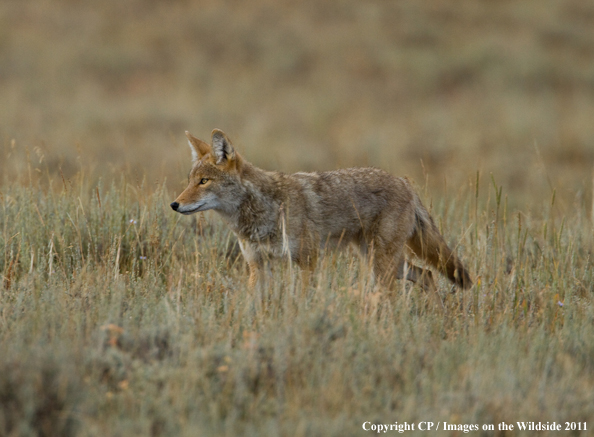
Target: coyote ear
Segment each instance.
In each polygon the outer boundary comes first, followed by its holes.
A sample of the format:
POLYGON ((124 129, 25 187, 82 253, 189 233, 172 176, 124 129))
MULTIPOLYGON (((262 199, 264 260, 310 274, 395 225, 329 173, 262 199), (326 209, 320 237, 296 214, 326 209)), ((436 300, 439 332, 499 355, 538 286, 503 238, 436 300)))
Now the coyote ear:
POLYGON ((214 129, 212 132, 212 147, 214 154, 216 158, 216 165, 221 164, 227 161, 231 161, 235 159, 235 152, 231 142, 224 132, 218 129, 214 129))
POLYGON ((207 143, 193 136, 187 131, 185 133, 188 139, 188 143, 190 147, 192 154, 192 161, 195 162, 200 159, 206 154, 211 152, 211 146, 207 143))

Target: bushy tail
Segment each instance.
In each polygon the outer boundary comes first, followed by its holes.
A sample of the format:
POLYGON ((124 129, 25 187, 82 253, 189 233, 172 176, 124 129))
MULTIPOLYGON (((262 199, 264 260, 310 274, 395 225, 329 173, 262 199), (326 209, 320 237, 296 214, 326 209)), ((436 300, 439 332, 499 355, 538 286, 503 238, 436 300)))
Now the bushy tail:
POLYGON ((473 284, 469 274, 460 260, 452 250, 447 245, 430 215, 417 196, 415 194, 415 229, 413 234, 407 243, 411 250, 421 259, 425 260, 445 275, 451 281, 458 286, 464 289, 470 288, 473 284))

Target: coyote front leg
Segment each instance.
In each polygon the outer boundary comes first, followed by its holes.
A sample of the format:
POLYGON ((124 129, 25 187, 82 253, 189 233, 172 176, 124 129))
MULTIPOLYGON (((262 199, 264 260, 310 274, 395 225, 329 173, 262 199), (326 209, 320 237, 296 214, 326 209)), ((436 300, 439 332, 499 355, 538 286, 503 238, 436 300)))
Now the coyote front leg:
POLYGON ((260 283, 262 278, 262 271, 261 267, 258 263, 254 262, 248 262, 248 266, 250 271, 250 273, 248 281, 248 287, 253 290, 256 286, 256 285, 260 283))
POLYGON ((301 272, 302 288, 302 292, 308 291, 312 276, 317 264, 318 255, 315 251, 309 255, 301 258, 298 262, 301 272))
POLYGON ((250 273, 248 281, 248 287, 253 290, 256 286, 256 285, 261 283, 263 274, 262 261, 260 254, 255 250, 249 242, 239 239, 239 243, 241 251, 248 265, 250 273))

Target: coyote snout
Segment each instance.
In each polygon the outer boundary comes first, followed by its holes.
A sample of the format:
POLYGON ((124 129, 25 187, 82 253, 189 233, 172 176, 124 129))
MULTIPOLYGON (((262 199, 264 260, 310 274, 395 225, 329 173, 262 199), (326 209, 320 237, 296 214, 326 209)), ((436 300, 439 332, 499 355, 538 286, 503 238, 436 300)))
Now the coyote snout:
POLYGON ((218 212, 236 235, 250 270, 249 285, 253 286, 259 281, 264 260, 289 255, 292 261, 303 268, 305 283, 316 263, 320 248, 353 244, 372 260, 374 275, 386 286, 391 286, 395 279, 406 278, 426 288, 434 288, 431 272, 405 262, 405 254, 416 256, 436 268, 459 287, 470 288, 473 282, 461 261, 445 242, 428 212, 406 178, 398 178, 376 168, 352 168, 320 173, 296 173, 291 175, 259 169, 239 155, 224 132, 214 129, 210 145, 186 132, 193 157, 193 166, 190 173, 188 186, 171 205, 173 210, 183 214, 190 214, 211 209, 218 212))

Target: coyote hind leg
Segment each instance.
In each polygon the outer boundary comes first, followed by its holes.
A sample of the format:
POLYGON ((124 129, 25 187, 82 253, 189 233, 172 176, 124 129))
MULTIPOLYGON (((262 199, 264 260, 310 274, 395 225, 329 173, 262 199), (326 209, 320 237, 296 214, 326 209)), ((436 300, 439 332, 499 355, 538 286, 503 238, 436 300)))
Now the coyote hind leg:
POLYGON ((422 268, 406 262, 405 260, 401 260, 397 270, 397 279, 406 279, 421 286, 425 291, 436 291, 436 286, 433 277, 432 273, 430 270, 422 268))
POLYGON ((405 279, 420 285, 426 291, 436 291, 437 289, 431 271, 406 262, 403 247, 398 244, 392 244, 390 250, 375 250, 373 256, 373 268, 375 276, 385 287, 389 289, 394 286, 395 280, 400 279, 405 279))
MULTIPOLYGON (((401 279, 404 271, 404 249, 407 238, 414 226, 414 211, 410 203, 405 211, 392 210, 387 212, 376 224, 376 234, 372 239, 370 251, 373 258, 373 269, 376 277, 384 287, 389 289, 394 286, 396 279, 401 279)), ((410 277, 416 277, 413 272, 410 277)))
POLYGON ((404 241, 401 242, 396 239, 387 245, 377 244, 374 243, 371 252, 373 259, 373 270, 375 278, 387 289, 391 289, 394 285, 397 279, 401 279, 403 274, 404 268, 403 249, 404 241))

